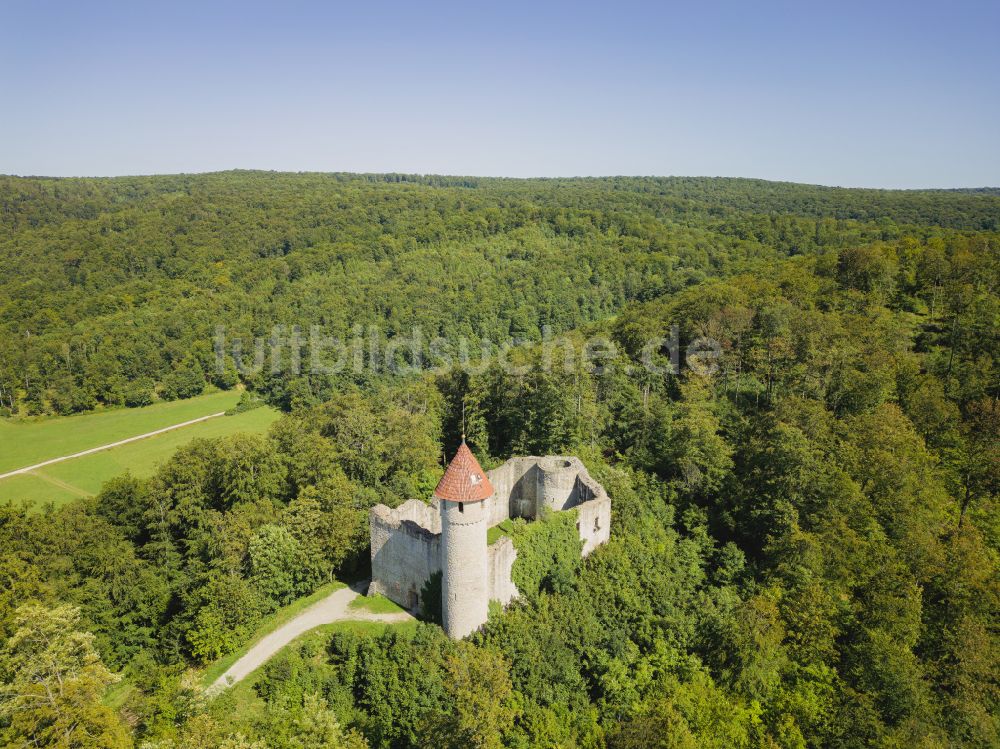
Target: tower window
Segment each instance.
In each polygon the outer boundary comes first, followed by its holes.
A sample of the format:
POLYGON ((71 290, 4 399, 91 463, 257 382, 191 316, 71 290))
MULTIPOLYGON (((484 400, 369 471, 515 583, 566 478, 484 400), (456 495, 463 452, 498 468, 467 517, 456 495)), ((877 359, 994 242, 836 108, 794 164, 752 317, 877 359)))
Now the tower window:
POLYGON ((459 511, 460 513, 464 513, 464 504, 465 503, 461 502, 459 504, 459 511))

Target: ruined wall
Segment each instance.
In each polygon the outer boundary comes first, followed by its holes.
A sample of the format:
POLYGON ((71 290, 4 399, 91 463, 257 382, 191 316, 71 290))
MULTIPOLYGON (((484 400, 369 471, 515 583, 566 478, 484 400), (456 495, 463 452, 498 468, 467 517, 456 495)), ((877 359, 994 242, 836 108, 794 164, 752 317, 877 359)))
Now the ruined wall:
POLYGON ((458 512, 457 507, 447 511, 435 498, 430 504, 412 499, 394 510, 379 504, 370 512, 372 575, 371 594, 380 593, 406 608, 415 607, 421 590, 430 577, 450 564, 453 574, 443 576, 442 591, 447 625, 448 597, 452 598, 450 634, 461 637, 478 627, 486 618, 485 600, 497 600, 505 605, 519 595, 510 574, 517 555, 510 537, 503 537, 487 548, 485 530, 514 516, 535 520, 545 511, 577 510, 577 527, 583 544, 582 553, 585 557, 610 538, 611 500, 578 458, 568 456, 516 457, 487 473, 495 494, 481 503, 465 503, 465 514, 458 514, 451 559, 444 559, 441 511, 458 512), (445 590, 445 579, 451 577, 451 590, 445 590))
POLYGON ((589 500, 576 506, 577 516, 577 527, 580 533, 580 537, 584 544, 582 550, 582 556, 586 557, 595 549, 609 540, 610 534, 611 512, 611 501, 606 495, 600 498, 589 500))
POLYGON ((537 458, 535 475, 536 481, 536 503, 535 516, 540 515, 544 509, 558 511, 571 508, 579 502, 577 478, 580 470, 585 470, 579 460, 556 456, 537 458))
POLYGON ((412 609, 417 605, 421 589, 433 574, 441 570, 440 557, 440 515, 436 504, 429 505, 418 500, 410 500, 398 508, 391 509, 384 505, 377 505, 370 512, 372 582, 368 591, 370 595, 381 594, 402 606, 412 609))
POLYGON ((510 518, 517 517, 532 519, 536 516, 536 475, 535 458, 512 458, 496 469, 487 471, 487 475, 494 488, 494 494, 491 498, 490 527, 510 518))
POLYGON ((529 520, 536 519, 544 508, 554 511, 572 508, 581 502, 594 498, 602 489, 590 477, 581 461, 575 457, 563 456, 528 457, 512 458, 499 467, 487 472, 495 491, 492 501, 490 522, 491 526, 511 517, 521 517, 529 520))
POLYGON ((537 519, 545 510, 558 511, 570 509, 590 500, 608 497, 606 492, 589 474, 582 461, 572 456, 555 456, 535 457, 514 457, 501 466, 487 473, 495 489, 494 502, 491 515, 491 526, 501 522, 509 517, 522 517, 530 520, 537 519), (507 514, 503 515, 505 505, 507 514))
POLYGON ((517 554, 510 536, 503 536, 488 548, 489 594, 489 599, 498 601, 505 606, 519 594, 516 585, 512 582, 511 572, 517 554))

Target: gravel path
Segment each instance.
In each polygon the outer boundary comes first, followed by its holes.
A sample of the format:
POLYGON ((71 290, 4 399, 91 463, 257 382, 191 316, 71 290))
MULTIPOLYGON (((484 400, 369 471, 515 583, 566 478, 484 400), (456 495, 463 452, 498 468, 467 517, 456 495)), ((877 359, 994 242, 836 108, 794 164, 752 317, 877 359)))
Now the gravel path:
POLYGON ((254 645, 208 688, 209 694, 221 691, 245 678, 301 634, 322 625, 340 621, 373 621, 391 623, 405 622, 414 619, 409 613, 377 614, 357 608, 349 608, 349 604, 368 586, 367 580, 350 587, 339 589, 311 606, 277 629, 262 638, 254 645))
POLYGON ((204 416, 135 436, 97 447, 92 448, 75 453, 47 460, 37 464, 0 474, 0 479, 27 473, 46 466, 113 448, 180 428, 195 424, 206 420, 223 416, 226 412, 220 412, 204 416))

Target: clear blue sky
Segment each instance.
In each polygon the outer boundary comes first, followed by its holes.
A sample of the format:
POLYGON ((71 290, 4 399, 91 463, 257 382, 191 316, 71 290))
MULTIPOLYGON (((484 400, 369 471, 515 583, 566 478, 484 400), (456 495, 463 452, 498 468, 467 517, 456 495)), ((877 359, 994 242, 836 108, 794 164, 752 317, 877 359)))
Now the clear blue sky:
POLYGON ((455 2, 190 2, 0 0, 0 174, 107 175, 209 171, 232 168, 337 171, 378 171, 515 176, 630 175, 725 175, 856 186, 937 187, 1000 185, 1000 3, 842 2, 637 3, 455 2))

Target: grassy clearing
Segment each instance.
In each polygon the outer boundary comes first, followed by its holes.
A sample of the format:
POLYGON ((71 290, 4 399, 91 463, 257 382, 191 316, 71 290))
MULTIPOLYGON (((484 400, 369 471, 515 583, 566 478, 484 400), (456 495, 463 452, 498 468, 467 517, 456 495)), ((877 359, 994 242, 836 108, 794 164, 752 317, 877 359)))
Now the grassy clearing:
POLYGON ((345 587, 345 582, 335 581, 322 586, 308 596, 301 598, 265 617, 244 646, 238 650, 220 659, 206 668, 202 676, 202 683, 206 688, 210 685, 241 657, 245 654, 250 647, 260 639, 284 624, 308 607, 335 591, 345 587))
POLYGON ((46 467, 42 470, 47 474, 75 485, 95 494, 107 478, 129 471, 134 475, 142 477, 152 475, 160 465, 180 447, 197 438, 215 438, 239 432, 264 432, 279 415, 274 409, 260 408, 244 413, 220 417, 108 450, 46 467))
MULTIPOLYGON (((220 417, 107 450, 48 466, 31 473, 0 479, 0 501, 26 502, 33 507, 40 507, 49 502, 59 505, 79 497, 97 494, 104 482, 127 471, 138 477, 148 477, 181 446, 197 438, 212 438, 240 432, 264 433, 279 415, 274 409, 259 408, 239 414, 220 417)), ((184 402, 201 401, 201 416, 217 412, 222 404, 211 395, 184 402)), ((38 423, 59 426, 64 430, 75 429, 79 419, 87 417, 67 417, 38 423)), ((171 424, 197 417, 197 415, 170 419, 171 424)), ((6 434, 2 430, 8 428, 10 424, 0 423, 0 443, 6 434)), ((142 426, 136 431, 126 437, 142 433, 142 426)), ((18 439, 31 439, 30 434, 18 439)), ((14 427, 18 429, 26 425, 19 424, 14 427)), ((119 436, 109 441, 126 438, 119 436)), ((49 439, 46 432, 41 438, 49 439)))
POLYGON ((407 611, 386 597, 379 594, 374 596, 359 596, 353 600, 348 605, 349 609, 365 611, 376 614, 385 614, 404 613, 407 611))
POLYGON ((231 408, 238 402, 241 393, 236 390, 208 394, 185 400, 157 403, 141 408, 119 408, 71 416, 19 421, 0 420, 0 443, 5 447, 0 454, 0 473, 35 464, 53 458, 103 445, 231 408))
POLYGON ((25 502, 34 508, 39 508, 50 501, 59 506, 80 496, 80 492, 70 491, 51 483, 41 476, 29 474, 23 474, 0 480, 0 502, 12 501, 18 504, 25 502))
POLYGON ((488 529, 487 534, 487 545, 491 545, 504 536, 509 536, 514 528, 514 524, 511 519, 507 519, 496 525, 488 529))

